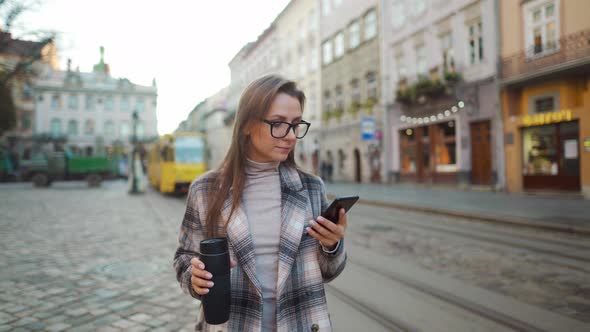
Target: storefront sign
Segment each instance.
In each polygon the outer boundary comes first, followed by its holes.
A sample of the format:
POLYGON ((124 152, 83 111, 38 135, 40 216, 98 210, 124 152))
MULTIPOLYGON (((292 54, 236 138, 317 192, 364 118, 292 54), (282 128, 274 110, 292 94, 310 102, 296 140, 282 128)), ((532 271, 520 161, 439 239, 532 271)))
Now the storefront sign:
POLYGON ((533 115, 527 115, 522 118, 522 124, 525 126, 536 126, 549 124, 554 123, 570 121, 572 120, 572 114, 571 110, 568 109, 555 112, 542 113, 533 115))

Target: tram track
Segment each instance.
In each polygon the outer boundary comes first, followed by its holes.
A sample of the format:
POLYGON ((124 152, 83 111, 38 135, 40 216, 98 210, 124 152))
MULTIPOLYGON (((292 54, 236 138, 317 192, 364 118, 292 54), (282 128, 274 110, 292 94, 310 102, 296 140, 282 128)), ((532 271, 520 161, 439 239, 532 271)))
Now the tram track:
POLYGON ((393 224, 391 219, 387 219, 374 215, 370 218, 381 223, 386 224, 398 229, 414 229, 420 231, 426 231, 432 234, 440 234, 449 235, 470 241, 482 241, 491 244, 505 247, 516 248, 544 255, 551 256, 558 259, 551 259, 551 262, 569 268, 590 273, 590 246, 583 243, 567 242, 564 240, 555 240, 518 233, 507 234, 506 232, 487 229, 441 224, 434 225, 414 220, 410 221, 396 220, 393 224))
MULTIPOLYGON (((455 307, 459 308, 479 317, 490 321, 516 331, 529 332, 541 332, 546 331, 536 326, 534 326, 528 323, 461 297, 455 295, 442 289, 438 289, 423 282, 402 275, 391 271, 385 271, 365 262, 350 257, 347 262, 354 264, 379 275, 442 301, 455 307)), ((418 328, 412 327, 397 323, 396 319, 392 317, 386 317, 362 303, 355 303, 354 298, 347 298, 343 301, 355 306, 355 308, 361 307, 367 315, 379 320, 385 327, 388 322, 392 322, 392 331, 418 331, 418 328)), ((346 296, 341 290, 334 290, 335 287, 329 286, 329 290, 333 292, 340 292, 336 296, 346 296)))

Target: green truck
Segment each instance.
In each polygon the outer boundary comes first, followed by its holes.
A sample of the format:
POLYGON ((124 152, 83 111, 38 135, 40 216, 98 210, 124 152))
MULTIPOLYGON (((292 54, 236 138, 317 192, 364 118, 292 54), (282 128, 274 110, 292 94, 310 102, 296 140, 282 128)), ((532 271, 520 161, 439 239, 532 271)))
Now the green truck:
POLYGON ((53 181, 60 180, 86 180, 89 187, 99 187, 103 179, 115 177, 118 173, 118 160, 115 158, 110 158, 106 156, 76 156, 68 150, 64 152, 48 152, 35 154, 30 160, 22 161, 20 166, 21 174, 25 180, 31 180, 35 187, 45 187, 50 186, 53 181))

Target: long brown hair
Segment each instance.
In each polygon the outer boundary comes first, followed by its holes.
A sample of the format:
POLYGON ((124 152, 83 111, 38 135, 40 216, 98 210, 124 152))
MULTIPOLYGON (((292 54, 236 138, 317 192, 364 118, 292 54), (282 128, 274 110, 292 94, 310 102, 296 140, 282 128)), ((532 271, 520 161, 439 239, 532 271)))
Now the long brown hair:
MULTIPOLYGON (((218 171, 214 188, 220 188, 214 191, 212 196, 208 198, 206 221, 206 232, 208 237, 217 236, 217 229, 220 223, 223 223, 224 234, 228 223, 241 201, 246 179, 245 171, 247 154, 250 143, 250 137, 245 133, 247 128, 252 124, 263 119, 269 110, 272 103, 278 94, 283 93, 298 99, 303 111, 305 100, 305 96, 303 92, 297 89, 295 82, 287 80, 279 76, 273 75, 266 75, 250 83, 241 95, 235 119, 232 140, 228 151, 218 171), (228 220, 222 220, 221 212, 225 201, 230 193, 231 188, 232 204, 228 220)), ((283 163, 296 168, 294 148, 283 163)))

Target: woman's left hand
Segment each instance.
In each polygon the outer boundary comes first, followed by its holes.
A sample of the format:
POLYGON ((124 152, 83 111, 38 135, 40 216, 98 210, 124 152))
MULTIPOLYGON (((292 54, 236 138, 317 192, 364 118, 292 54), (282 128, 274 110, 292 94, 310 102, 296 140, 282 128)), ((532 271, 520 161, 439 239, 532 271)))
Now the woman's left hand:
POLYGON ((344 209, 342 208, 339 212, 339 217, 338 224, 319 216, 316 221, 312 220, 310 223, 311 227, 307 227, 306 230, 310 235, 316 239, 328 250, 333 250, 338 242, 344 237, 347 226, 347 217, 344 209))

